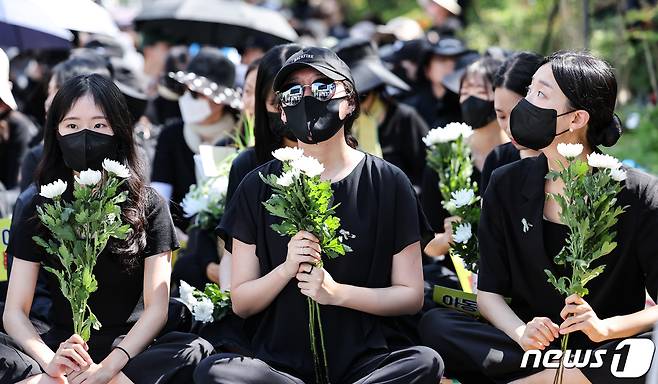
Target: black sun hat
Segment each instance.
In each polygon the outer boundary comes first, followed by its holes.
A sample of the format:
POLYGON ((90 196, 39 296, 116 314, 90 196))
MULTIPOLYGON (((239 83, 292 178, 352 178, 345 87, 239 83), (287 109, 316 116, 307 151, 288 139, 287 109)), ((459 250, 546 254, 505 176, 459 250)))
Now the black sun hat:
POLYGON ((292 73, 301 68, 312 68, 333 80, 344 80, 356 86, 351 71, 347 64, 336 55, 336 53, 329 49, 317 47, 307 47, 292 55, 285 63, 274 79, 273 88, 276 91, 280 91, 286 80, 292 73))
POLYGON ((210 48, 203 48, 197 55, 192 58, 187 66, 185 71, 170 72, 168 76, 183 84, 190 90, 204 95, 217 104, 224 104, 236 109, 242 109, 241 94, 235 88, 235 80, 236 74, 235 65, 218 50, 210 48))
POLYGON ((340 42, 334 49, 339 57, 349 66, 355 80, 357 92, 364 93, 383 85, 387 85, 405 91, 410 90, 410 87, 401 79, 384 66, 373 43, 369 40, 358 38, 349 38, 340 42))

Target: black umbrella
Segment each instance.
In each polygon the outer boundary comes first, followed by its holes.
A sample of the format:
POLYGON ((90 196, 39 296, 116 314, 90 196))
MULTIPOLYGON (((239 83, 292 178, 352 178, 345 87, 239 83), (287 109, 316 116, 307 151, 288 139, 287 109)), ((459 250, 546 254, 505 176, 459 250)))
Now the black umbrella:
POLYGON ((144 8, 135 19, 137 29, 149 36, 177 43, 195 43, 222 46, 243 47, 251 43, 258 42, 263 45, 273 45, 295 41, 298 36, 285 18, 278 12, 265 8, 256 6, 237 0, 154 0, 149 3, 144 4, 144 8))

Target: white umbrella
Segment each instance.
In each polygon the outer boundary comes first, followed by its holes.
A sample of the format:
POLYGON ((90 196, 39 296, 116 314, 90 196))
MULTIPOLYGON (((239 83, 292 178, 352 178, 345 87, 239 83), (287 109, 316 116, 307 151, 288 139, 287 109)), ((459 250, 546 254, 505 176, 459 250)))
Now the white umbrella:
POLYGON ((40 7, 48 12, 48 13, 60 27, 75 31, 114 36, 119 35, 119 30, 109 11, 91 0, 32 0, 39 3, 40 7))
POLYGON ((40 7, 40 3, 35 0, 0 0, 0 46, 16 47, 22 50, 29 49, 63 49, 70 48, 70 42, 73 38, 72 34, 66 29, 59 26, 49 13, 40 7))

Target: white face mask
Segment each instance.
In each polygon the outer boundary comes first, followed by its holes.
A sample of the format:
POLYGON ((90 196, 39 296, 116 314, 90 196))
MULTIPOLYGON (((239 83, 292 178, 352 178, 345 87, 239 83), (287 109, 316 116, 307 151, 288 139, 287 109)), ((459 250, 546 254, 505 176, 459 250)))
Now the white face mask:
POLYGON ((204 98, 199 97, 195 99, 192 95, 190 91, 186 91, 178 100, 182 118, 185 123, 194 124, 205 120, 211 115, 212 111, 208 101, 204 98))

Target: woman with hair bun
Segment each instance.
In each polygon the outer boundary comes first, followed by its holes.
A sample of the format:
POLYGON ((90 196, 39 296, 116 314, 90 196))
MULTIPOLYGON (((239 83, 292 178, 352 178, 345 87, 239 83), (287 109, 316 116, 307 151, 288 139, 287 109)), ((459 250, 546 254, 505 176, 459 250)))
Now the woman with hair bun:
POLYGON ((517 104, 510 116, 511 132, 516 142, 526 148, 540 151, 539 156, 526 158, 495 170, 484 195, 478 235, 481 252, 477 299, 480 312, 491 324, 478 322, 467 316, 444 309, 431 310, 421 319, 420 332, 424 343, 438 351, 445 360, 449 372, 457 366, 460 370, 456 375, 481 375, 477 382, 552 383, 556 369, 520 368, 525 350, 560 350, 560 335, 570 334, 569 350, 596 350, 592 355, 603 356, 603 366, 564 369, 564 383, 644 383, 646 377, 620 378, 612 374, 625 368, 612 357, 619 354, 629 359, 619 344, 628 337, 651 339, 651 329, 658 319, 658 307, 645 308, 645 290, 656 300, 658 277, 658 183, 655 177, 633 169, 627 169, 627 177, 617 198, 617 205, 625 207, 615 227, 617 248, 596 262, 606 265, 605 270, 588 284, 589 294, 586 299, 573 295, 565 299, 547 280, 544 270, 551 270, 557 277, 570 275, 568 268, 556 265, 553 260, 565 243, 570 229, 560 222, 559 206, 554 199, 546 199, 546 193, 564 194, 564 181, 544 178, 549 170, 557 170, 556 161, 567 162, 556 149, 559 143, 581 143, 584 147, 581 158, 599 151, 598 146, 613 146, 621 135, 621 123, 614 113, 617 85, 612 68, 604 61, 586 53, 565 51, 548 57, 534 75, 526 97, 517 104))

